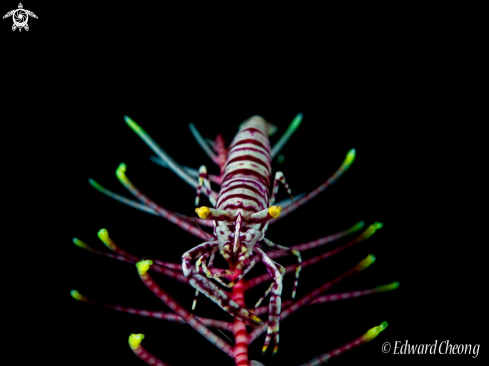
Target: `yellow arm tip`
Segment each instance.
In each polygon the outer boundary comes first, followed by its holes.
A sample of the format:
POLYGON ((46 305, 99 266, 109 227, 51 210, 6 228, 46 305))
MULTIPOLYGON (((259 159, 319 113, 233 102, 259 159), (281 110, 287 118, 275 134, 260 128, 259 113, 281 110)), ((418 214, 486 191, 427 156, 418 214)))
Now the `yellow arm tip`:
POLYGON ((99 230, 97 234, 98 234, 98 236, 103 243, 107 245, 110 241, 109 235, 107 229, 103 228, 104 229, 99 230))
POLYGON ((140 275, 145 275, 149 269, 153 262, 152 260, 144 260, 139 262, 138 263, 137 261, 136 266, 140 275))
POLYGON ((383 227, 383 224, 379 222, 376 221, 374 224, 370 225, 369 226, 361 235, 365 241, 367 239, 375 233, 375 232, 383 227))
POLYGON ((143 334, 131 334, 129 337, 128 341, 131 348, 132 349, 138 348, 139 347, 142 340, 144 339, 145 335, 143 334))
POLYGON ((269 213, 271 217, 276 218, 280 216, 282 209, 282 207, 278 206, 272 206, 268 209, 268 213, 269 213))
POLYGON ((362 270, 366 268, 375 262, 376 258, 374 255, 370 254, 366 257, 366 258, 356 265, 357 270, 362 270))
POLYGON ((125 183, 127 183, 128 180, 125 174, 127 169, 127 167, 125 163, 121 163, 116 170, 116 175, 118 179, 125 183))
POLYGON ((208 207, 204 206, 201 207, 197 208, 196 207, 195 211, 200 218, 202 219, 206 219, 208 218, 210 214, 210 210, 208 207))
POLYGON ((367 331, 364 335, 364 340, 368 342, 372 340, 377 337, 379 333, 383 331, 388 325, 388 323, 386 322, 382 322, 381 325, 374 327, 367 331))

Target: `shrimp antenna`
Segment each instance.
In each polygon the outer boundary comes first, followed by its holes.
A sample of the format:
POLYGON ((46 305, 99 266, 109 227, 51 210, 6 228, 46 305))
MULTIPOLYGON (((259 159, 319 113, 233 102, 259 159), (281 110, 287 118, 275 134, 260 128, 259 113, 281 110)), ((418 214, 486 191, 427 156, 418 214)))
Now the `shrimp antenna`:
POLYGON ((196 225, 199 229, 202 234, 203 234, 207 241, 214 241, 216 238, 212 235, 204 231, 201 227, 197 221, 195 217, 192 217, 193 220, 196 225))

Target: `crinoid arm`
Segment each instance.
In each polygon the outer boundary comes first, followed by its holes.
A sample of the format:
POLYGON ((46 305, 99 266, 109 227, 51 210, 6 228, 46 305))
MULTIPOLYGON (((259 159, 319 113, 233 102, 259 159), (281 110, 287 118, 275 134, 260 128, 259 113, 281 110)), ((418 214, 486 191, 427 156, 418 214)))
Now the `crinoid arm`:
POLYGON ((206 140, 202 137, 193 123, 189 123, 189 127, 192 133, 192 134, 198 143, 213 162, 217 164, 218 163, 217 156, 212 150, 206 140))
POLYGON ((143 361, 149 365, 154 366, 171 366, 158 359, 141 346, 141 341, 145 338, 145 334, 131 334, 129 337, 128 342, 131 349, 135 354, 138 357, 143 361))
POLYGON ((334 350, 319 356, 301 365, 302 366, 317 366, 325 364, 333 357, 337 357, 346 351, 349 351, 351 348, 356 347, 369 342, 374 339, 388 326, 388 322, 383 322, 378 326, 374 327, 369 330, 363 335, 334 350))
POLYGON ((196 189, 198 185, 197 180, 189 175, 185 170, 170 157, 138 124, 129 117, 125 116, 124 118, 129 127, 156 153, 158 157, 165 161, 172 170, 181 178, 186 182, 196 189))
POLYGON ((233 358, 233 350, 231 346, 211 331, 195 317, 188 312, 154 281, 148 273, 148 269, 152 266, 152 261, 147 260, 136 263, 137 270, 144 284, 173 311, 200 334, 206 338, 210 342, 229 356, 233 358))
MULTIPOLYGON (((377 222, 368 227, 366 230, 352 240, 332 250, 323 253, 308 259, 302 262, 302 260, 296 265, 288 265, 286 268, 286 274, 291 273, 295 271, 296 275, 296 282, 298 278, 298 271, 325 260, 343 251, 352 247, 356 244, 361 242, 367 239, 375 233, 383 225, 377 222)), ((248 285, 250 288, 258 285, 266 281, 270 280, 270 275, 266 273, 248 280, 248 285)), ((286 252, 277 251, 269 253, 269 258, 276 258, 286 252)), ((296 250, 303 245, 296 245, 289 249, 296 250)), ((313 248, 305 246, 304 250, 313 248)), ((270 245, 270 240, 267 245, 270 245)), ((324 238, 326 239, 332 236, 324 238)), ((305 244, 309 246, 309 243, 305 244)), ((356 226, 361 226, 357 224, 356 226)))
MULTIPOLYGON (((156 164, 157 164, 168 169, 171 169, 167 163, 163 160, 158 157, 154 156, 150 156, 150 160, 156 164)), ((191 176, 195 178, 199 178, 199 171, 195 169, 186 166, 182 166, 183 169, 191 176)), ((221 181, 220 176, 212 175, 214 174, 209 174, 209 180, 212 182, 220 185, 221 181)))
MULTIPOLYGON (((375 256, 370 254, 363 260, 353 267, 342 274, 336 277, 332 280, 325 283, 308 294, 293 302, 282 310, 280 314, 280 320, 282 321, 295 312, 305 306, 309 304, 321 294, 330 289, 334 285, 369 267, 373 263, 375 262, 375 256)), ((267 330, 267 323, 253 330, 249 335, 250 344, 267 330)))
MULTIPOLYGON (((307 194, 304 192, 300 194, 293 197, 287 198, 279 202, 275 203, 276 206, 280 206, 284 209, 286 208, 307 194)), ((270 222, 270 224, 272 223, 274 222, 270 222)))
POLYGON ((303 117, 302 113, 298 113, 295 117, 289 126, 284 134, 279 140, 273 147, 270 154, 272 159, 277 155, 291 136, 299 126, 301 123, 303 117))
MULTIPOLYGON (((139 210, 158 216, 162 216, 163 210, 158 212, 148 206, 129 199, 113 192, 100 185, 99 183, 92 179, 89 179, 89 184, 97 190, 102 193, 122 203, 139 210)), ((212 227, 213 226, 212 222, 208 222, 204 220, 200 219, 196 219, 179 213, 167 210, 160 206, 160 208, 164 210, 170 214, 174 214, 179 218, 188 222, 191 223, 195 220, 201 225, 212 227)))
POLYGON ((312 304, 318 304, 322 303, 335 301, 349 299, 372 294, 377 293, 392 291, 398 288, 400 284, 396 281, 389 284, 378 286, 374 288, 364 290, 360 290, 348 292, 332 294, 324 295, 320 296, 310 303, 312 304))
POLYGON ((155 203, 146 196, 127 178, 126 174, 126 165, 122 162, 117 169, 116 175, 120 182, 138 199, 146 206, 153 210, 166 219, 192 234, 203 239, 206 239, 205 235, 198 229, 193 226, 189 221, 183 220, 178 216, 174 213, 163 208, 155 203))
POLYGON ((279 217, 282 218, 307 202, 316 196, 323 191, 328 187, 336 182, 338 178, 342 176, 345 171, 349 169, 355 159, 356 153, 355 149, 351 149, 347 154, 345 159, 339 169, 325 182, 315 189, 283 210, 283 214, 279 217))

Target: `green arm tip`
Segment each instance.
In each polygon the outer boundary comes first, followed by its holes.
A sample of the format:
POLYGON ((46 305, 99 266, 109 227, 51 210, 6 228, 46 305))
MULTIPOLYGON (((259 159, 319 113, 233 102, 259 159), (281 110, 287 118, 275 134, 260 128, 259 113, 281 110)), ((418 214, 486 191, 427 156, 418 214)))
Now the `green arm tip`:
POLYGON ((75 237, 72 240, 75 245, 81 248, 86 249, 92 249, 89 246, 82 241, 75 237))
POLYGON ((357 231, 364 227, 365 223, 364 221, 361 221, 359 222, 353 226, 352 230, 357 231))
POLYGON ((103 190, 103 187, 97 182, 93 179, 89 178, 88 181, 91 186, 100 191, 101 190, 103 190))
POLYGON ((133 120, 128 116, 124 116, 124 120, 133 131, 136 132, 142 131, 142 128, 133 120))
POLYGON ((81 295, 77 290, 71 290, 70 293, 71 296, 75 299, 79 301, 85 301, 87 300, 85 296, 81 295))
POLYGON ((125 122, 129 125, 136 124, 129 116, 125 115, 124 118, 125 122))
POLYGON ((394 282, 389 284, 376 287, 375 290, 377 292, 382 292, 391 291, 397 289, 399 286, 400 285, 398 281, 396 281, 394 282))
POLYGON ((303 114, 302 113, 298 113, 294 118, 291 124, 295 130, 298 126, 299 126, 303 118, 303 114))
POLYGON ((355 158, 356 154, 356 151, 353 147, 347 154, 346 158, 344 162, 344 165, 348 166, 352 164, 355 158))

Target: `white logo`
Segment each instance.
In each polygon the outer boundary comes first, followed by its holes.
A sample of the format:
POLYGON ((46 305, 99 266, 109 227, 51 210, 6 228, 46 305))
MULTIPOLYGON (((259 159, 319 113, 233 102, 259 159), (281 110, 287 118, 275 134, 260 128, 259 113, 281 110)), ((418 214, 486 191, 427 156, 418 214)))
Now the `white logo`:
POLYGON ((28 10, 23 9, 23 5, 19 2, 18 8, 9 12, 5 15, 4 14, 3 19, 12 16, 14 24, 13 23, 12 30, 15 31, 18 27, 19 33, 23 27, 27 31, 29 30, 29 26, 27 24, 29 16, 33 17, 37 19, 38 17, 32 12, 28 10))

